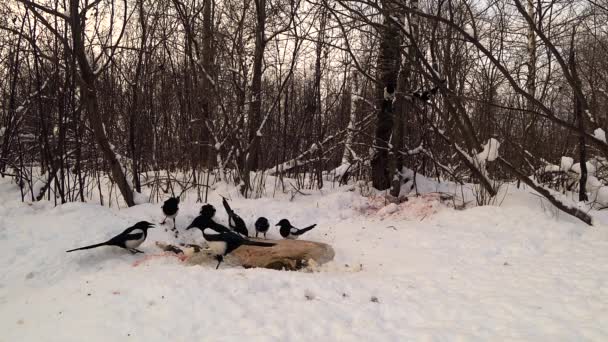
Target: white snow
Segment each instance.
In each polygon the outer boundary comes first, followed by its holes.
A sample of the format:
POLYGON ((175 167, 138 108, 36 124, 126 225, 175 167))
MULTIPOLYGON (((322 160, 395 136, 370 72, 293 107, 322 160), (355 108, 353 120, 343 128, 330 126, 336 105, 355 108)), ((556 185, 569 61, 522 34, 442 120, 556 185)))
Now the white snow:
POLYGON ((546 172, 556 172, 560 171, 560 167, 556 165, 550 164, 549 164, 544 167, 543 166, 543 171, 546 172))
MULTIPOLYGON (((595 175, 596 169, 594 165, 590 162, 586 162, 587 174, 590 175, 595 175)), ((581 173, 580 163, 577 163, 572 165, 571 170, 576 173, 579 174, 581 173)))
POLYGON ((596 190, 598 191, 594 194, 596 196, 594 196, 589 199, 593 200, 601 206, 608 206, 608 186, 603 186, 596 190))
POLYGON ((351 164, 347 162, 342 164, 333 170, 332 174, 334 179, 339 179, 350 169, 351 165, 351 164))
POLYGON ((587 178, 586 187, 587 191, 593 192, 598 190, 603 184, 594 176, 588 176, 587 178))
POLYGON ((606 135, 604 130, 600 128, 596 128, 598 129, 594 130, 594 136, 598 139, 606 143, 606 135))
POLYGON ((384 216, 392 214, 399 210, 399 207, 394 203, 390 203, 378 211, 378 214, 382 216, 384 216))
POLYGON ((476 155, 477 159, 480 165, 485 165, 485 161, 493 162, 498 156, 498 150, 501 144, 495 138, 490 138, 483 148, 483 151, 476 155))
POLYGON ((572 168, 573 162, 574 164, 573 158, 565 156, 562 156, 561 159, 561 165, 560 167, 562 171, 568 171, 572 168))
MULTIPOLYGON (((336 252, 335 260, 310 273, 241 268, 228 261, 215 271, 215 262, 198 266, 185 266, 178 258, 159 254, 155 241, 173 241, 172 235, 158 224, 164 218, 157 202, 120 210, 105 208, 93 203, 71 203, 55 207, 50 202, 20 203, 19 189, 7 179, 0 179, 0 307, 1 341, 83 341, 152 341, 169 340, 178 341, 365 341, 608 341, 608 212, 592 211, 599 224, 592 229, 575 219, 559 214, 527 189, 509 186, 502 206, 488 206, 457 210, 440 203, 438 193, 428 193, 397 205, 362 196, 348 186, 297 197, 290 203, 288 194, 254 200, 238 198, 235 188, 219 184, 210 194, 210 202, 216 206, 218 221, 227 222, 219 194, 232 193, 234 206, 250 228, 259 215, 269 218, 273 227, 280 218, 288 218, 297 227, 318 223, 304 238, 332 244, 336 252), (150 230, 148 239, 139 248, 147 254, 132 255, 113 246, 65 254, 67 249, 103 241, 140 220, 156 221, 158 228, 150 230)), ((201 242, 201 231, 182 231, 200 209, 193 196, 183 199, 176 222, 184 242, 201 242)), ((275 226, 267 235, 272 239, 281 238, 275 226)))
POLYGON ((467 24, 464 28, 465 33, 474 38, 475 34, 473 27, 471 25, 467 24))
MULTIPOLYGON (((133 199, 135 203, 135 204, 139 205, 140 204, 149 203, 149 197, 139 192, 135 191, 133 191, 133 199)), ((128 176, 127 179, 127 180, 132 189, 132 185, 128 176)))

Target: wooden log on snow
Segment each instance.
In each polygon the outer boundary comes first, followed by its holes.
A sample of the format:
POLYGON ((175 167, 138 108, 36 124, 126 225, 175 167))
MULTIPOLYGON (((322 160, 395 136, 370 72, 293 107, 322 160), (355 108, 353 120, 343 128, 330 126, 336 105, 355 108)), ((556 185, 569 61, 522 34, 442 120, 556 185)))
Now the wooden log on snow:
MULTIPOLYGON (((323 264, 333 260, 335 253, 333 249, 330 245, 324 243, 302 240, 273 240, 251 239, 254 240, 275 243, 275 246, 269 247, 247 246, 241 246, 228 256, 246 268, 258 267, 279 270, 298 270, 310 266, 323 264)), ((193 264, 199 264, 209 262, 212 258, 204 248, 174 246, 157 242, 157 246, 166 251, 177 253, 183 252, 187 257, 186 262, 193 264)))

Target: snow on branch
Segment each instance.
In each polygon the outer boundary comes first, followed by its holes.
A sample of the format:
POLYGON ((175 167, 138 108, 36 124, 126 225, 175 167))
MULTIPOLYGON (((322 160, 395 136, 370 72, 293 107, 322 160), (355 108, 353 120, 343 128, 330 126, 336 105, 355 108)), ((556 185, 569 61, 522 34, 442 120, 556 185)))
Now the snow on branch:
MULTIPOLYGON (((487 173, 484 168, 481 168, 478 162, 477 163, 479 155, 483 156, 483 151, 474 158, 465 151, 457 144, 444 134, 444 132, 433 125, 433 130, 449 144, 453 146, 456 151, 463 161, 471 171, 479 180, 482 185, 488 192, 491 196, 495 196, 497 193, 488 177, 487 173)), ((491 152, 497 153, 495 151, 491 151, 490 145, 491 146, 490 142, 485 146, 488 146, 487 157, 490 157, 491 152)), ((496 155, 492 154, 492 157, 496 158, 496 155)), ((498 147, 496 145, 496 150, 498 147)), ((486 150, 484 147, 484 151, 486 150)))
POLYGON ((498 157, 499 162, 515 175, 519 179, 545 198, 557 208, 562 211, 577 218, 582 221, 591 226, 593 225, 593 220, 590 215, 576 207, 575 205, 567 203, 560 198, 562 195, 544 187, 524 174, 502 157, 498 157))
MULTIPOLYGON (((318 148, 323 146, 337 139, 343 135, 348 129, 348 128, 340 131, 333 135, 326 137, 323 141, 316 143, 312 144, 311 147, 306 150, 296 157, 282 163, 272 168, 266 170, 267 175, 275 175, 282 172, 288 171, 296 167, 305 165, 313 159, 306 160, 309 156, 318 150, 318 148)), ((374 115, 374 113, 368 115, 357 123, 355 126, 360 127, 364 125, 369 122, 374 115)))

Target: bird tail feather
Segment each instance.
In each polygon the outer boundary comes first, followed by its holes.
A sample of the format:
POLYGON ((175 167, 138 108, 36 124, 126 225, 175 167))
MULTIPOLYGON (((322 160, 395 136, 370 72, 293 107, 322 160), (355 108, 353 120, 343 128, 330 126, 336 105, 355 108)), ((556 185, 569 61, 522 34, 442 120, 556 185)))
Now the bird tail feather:
POLYGON ((295 235, 301 235, 312 229, 317 225, 315 224, 314 224, 310 226, 305 228, 300 229, 295 235))
POLYGON ((109 243, 107 240, 106 242, 95 244, 87 246, 74 249, 66 251, 67 252, 71 252, 75 251, 82 250, 90 249, 100 247, 105 245, 109 245, 109 243))
POLYGON ((226 197, 225 199, 224 197, 222 202, 225 209, 229 215, 230 216, 231 216, 233 212, 226 199, 226 197))

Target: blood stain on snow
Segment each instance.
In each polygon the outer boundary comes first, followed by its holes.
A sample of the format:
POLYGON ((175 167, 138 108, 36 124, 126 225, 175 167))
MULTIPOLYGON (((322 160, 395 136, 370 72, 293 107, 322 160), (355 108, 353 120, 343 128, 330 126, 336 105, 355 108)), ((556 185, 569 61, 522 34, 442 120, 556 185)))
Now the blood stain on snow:
POLYGON ((439 208, 441 207, 440 194, 438 193, 430 193, 422 195, 408 198, 408 200, 398 204, 394 203, 388 203, 384 196, 376 196, 368 197, 368 206, 360 210, 365 216, 377 216, 381 218, 385 218, 387 217, 414 220, 415 219, 423 219, 438 212, 439 208))
POLYGON ((185 255, 181 254, 177 254, 168 252, 164 252, 164 253, 148 255, 139 260, 138 260, 133 263, 133 267, 136 267, 150 260, 155 259, 169 257, 173 257, 178 259, 183 262, 188 258, 185 255))

